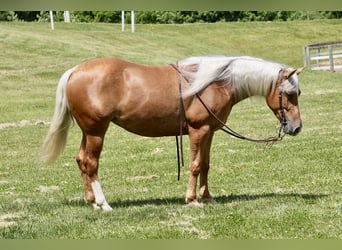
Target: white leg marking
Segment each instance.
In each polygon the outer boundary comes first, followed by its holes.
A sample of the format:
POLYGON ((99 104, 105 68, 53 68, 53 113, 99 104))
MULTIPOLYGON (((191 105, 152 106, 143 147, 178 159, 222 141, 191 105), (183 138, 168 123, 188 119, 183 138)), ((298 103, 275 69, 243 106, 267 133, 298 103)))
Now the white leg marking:
POLYGON ((95 196, 95 200, 97 204, 101 206, 105 201, 105 199, 100 183, 97 181, 95 181, 91 183, 92 188, 95 196))
POLYGON ((100 207, 95 203, 92 203, 92 205, 94 210, 98 210, 102 208, 100 207))
POLYGON ((93 204, 94 209, 97 209, 97 205, 103 209, 105 211, 111 211, 112 209, 107 202, 104 195, 100 184, 98 181, 95 181, 91 183, 92 188, 95 196, 95 200, 96 204, 93 204))

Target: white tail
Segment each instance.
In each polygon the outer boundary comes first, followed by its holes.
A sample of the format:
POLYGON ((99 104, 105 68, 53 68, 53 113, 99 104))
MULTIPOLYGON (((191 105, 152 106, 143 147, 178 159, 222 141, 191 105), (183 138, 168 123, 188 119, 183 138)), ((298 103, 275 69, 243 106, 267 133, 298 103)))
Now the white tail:
POLYGON ((48 133, 43 144, 42 153, 41 159, 43 163, 48 164, 53 163, 63 151, 65 147, 68 133, 72 121, 72 117, 68 105, 68 101, 66 95, 66 86, 70 76, 75 68, 73 68, 66 71, 62 76, 59 81, 56 93, 56 99, 55 110, 48 133))

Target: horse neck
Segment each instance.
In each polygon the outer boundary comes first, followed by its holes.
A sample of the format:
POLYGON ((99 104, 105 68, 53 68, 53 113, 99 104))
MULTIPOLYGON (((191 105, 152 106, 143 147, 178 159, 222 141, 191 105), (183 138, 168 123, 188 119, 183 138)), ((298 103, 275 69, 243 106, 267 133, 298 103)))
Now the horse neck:
POLYGON ((236 103, 253 96, 263 97, 267 97, 269 93, 274 91, 276 85, 275 82, 277 80, 271 81, 267 81, 263 79, 251 78, 247 78, 242 82, 240 82, 233 84, 234 88, 234 95, 236 103))

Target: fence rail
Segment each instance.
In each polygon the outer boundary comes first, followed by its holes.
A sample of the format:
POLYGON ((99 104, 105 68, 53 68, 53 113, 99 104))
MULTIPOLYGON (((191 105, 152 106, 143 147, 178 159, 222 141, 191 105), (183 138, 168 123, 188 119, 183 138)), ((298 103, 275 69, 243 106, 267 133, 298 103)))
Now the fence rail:
POLYGON ((342 42, 333 42, 331 43, 325 43, 308 45, 303 47, 304 65, 308 68, 312 70, 316 70, 331 71, 333 72, 338 71, 342 71, 342 42))

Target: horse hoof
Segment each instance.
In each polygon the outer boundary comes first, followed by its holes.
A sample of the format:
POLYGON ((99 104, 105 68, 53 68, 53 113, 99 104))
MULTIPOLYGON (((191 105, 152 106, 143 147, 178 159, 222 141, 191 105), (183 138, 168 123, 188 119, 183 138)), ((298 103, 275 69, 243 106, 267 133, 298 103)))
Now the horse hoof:
POLYGON ((113 210, 108 204, 106 204, 98 205, 97 203, 93 203, 91 204, 94 210, 96 211, 97 210, 101 210, 102 208, 103 212, 109 212, 113 210))
POLYGON ((186 204, 189 204, 193 202, 197 202, 196 198, 190 198, 186 197, 185 200, 186 204))
POLYGON ((198 202, 196 199, 191 201, 186 203, 188 204, 185 206, 194 207, 203 207, 203 203, 198 202))
POLYGON ((201 197, 200 202, 208 204, 217 204, 217 203, 214 198, 210 197, 205 197, 207 198, 202 198, 201 197))
POLYGON ((95 203, 91 203, 92 206, 94 210, 98 210, 102 208, 95 203))
POLYGON ((104 213, 105 212, 109 212, 113 210, 108 204, 105 204, 101 206, 101 207, 104 213))

